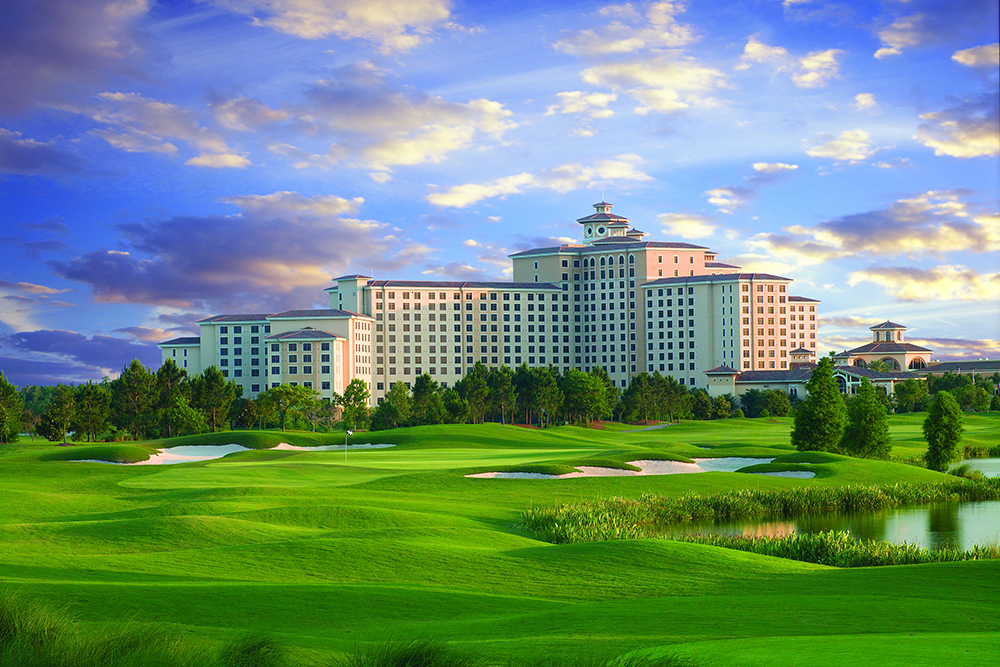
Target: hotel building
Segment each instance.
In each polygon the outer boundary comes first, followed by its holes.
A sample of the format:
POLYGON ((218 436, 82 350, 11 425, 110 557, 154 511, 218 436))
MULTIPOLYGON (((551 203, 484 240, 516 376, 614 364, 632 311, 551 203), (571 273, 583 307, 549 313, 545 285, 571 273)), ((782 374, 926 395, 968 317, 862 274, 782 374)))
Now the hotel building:
POLYGON ((657 371, 674 377, 689 387, 709 386, 704 372, 721 365, 745 371, 790 369, 792 362, 815 362, 818 300, 791 294, 792 279, 769 274, 740 272, 740 267, 716 261, 716 252, 693 244, 642 240, 647 234, 631 228, 628 219, 611 213, 612 204, 599 202, 595 213, 580 219, 582 242, 512 253, 513 282, 385 281, 358 274, 338 277, 326 290, 329 309, 295 310, 272 314, 222 315, 200 320, 201 336, 160 342, 163 359, 171 358, 193 375, 212 365, 243 386, 247 397, 284 382, 314 387, 324 398, 341 391, 355 377, 368 383, 374 404, 397 382, 410 383, 426 372, 447 387, 462 378, 475 364, 590 369, 601 365, 621 388, 637 373, 657 371))

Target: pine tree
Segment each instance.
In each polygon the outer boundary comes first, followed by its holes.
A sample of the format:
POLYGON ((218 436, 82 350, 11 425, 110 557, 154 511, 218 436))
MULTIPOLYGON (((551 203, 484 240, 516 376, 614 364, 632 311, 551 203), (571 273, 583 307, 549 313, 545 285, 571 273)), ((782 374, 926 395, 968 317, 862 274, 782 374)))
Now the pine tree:
POLYGON ((846 409, 837 384, 833 376, 833 362, 827 357, 823 357, 806 384, 808 396, 801 406, 797 409, 790 442, 800 451, 836 451, 844 431, 846 419, 846 409))
POLYGON ((22 423, 22 415, 24 411, 24 403, 18 389, 4 377, 4 373, 0 370, 0 443, 11 443, 17 441, 22 423))
POLYGON ((928 449, 925 455, 925 459, 929 468, 938 471, 945 471, 951 462, 961 459, 959 446, 964 430, 962 412, 952 394, 947 391, 939 391, 928 409, 928 415, 923 424, 923 433, 928 444, 928 449))
POLYGON ((867 377, 865 377, 856 396, 847 404, 847 425, 840 443, 840 449, 848 455, 861 458, 888 459, 892 445, 888 424, 886 409, 879 399, 877 390, 867 377))

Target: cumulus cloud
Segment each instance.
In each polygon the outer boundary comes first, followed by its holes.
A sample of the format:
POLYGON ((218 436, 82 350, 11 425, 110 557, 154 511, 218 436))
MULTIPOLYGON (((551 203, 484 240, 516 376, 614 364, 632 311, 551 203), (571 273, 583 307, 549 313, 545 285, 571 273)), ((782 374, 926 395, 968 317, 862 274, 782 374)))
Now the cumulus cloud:
POLYGON ((877 103, 874 95, 870 93, 859 93, 855 98, 854 106, 857 110, 862 111, 868 110, 876 107, 877 103))
POLYGON ((33 0, 29 2, 0 2, 0 113, 13 113, 24 110, 34 104, 58 102, 75 93, 89 90, 116 75, 137 75, 136 64, 143 56, 142 36, 139 31, 140 20, 148 13, 149 3, 145 0, 33 0))
POLYGON ((980 211, 964 199, 966 193, 959 191, 929 191, 912 197, 895 201, 887 208, 836 218, 811 227, 791 226, 783 229, 783 233, 764 233, 751 237, 750 246, 805 264, 816 263, 849 256, 940 255, 951 252, 995 252, 1000 250, 1000 216, 994 212, 980 211))
POLYGON ((934 0, 909 0, 909 2, 885 4, 888 14, 880 22, 883 26, 876 32, 883 45, 873 54, 880 59, 901 55, 904 50, 929 46, 942 43, 948 44, 959 40, 963 41, 983 27, 997 24, 998 12, 997 3, 990 0, 954 0, 948 3, 941 3, 934 0))
POLYGON ((839 161, 858 162, 871 156, 880 149, 872 147, 869 134, 861 129, 843 131, 837 138, 825 133, 818 134, 817 138, 824 142, 810 147, 805 152, 812 157, 822 157, 839 161))
POLYGON ((908 338, 907 340, 927 348, 934 350, 934 360, 963 360, 994 359, 1000 356, 1000 340, 980 339, 932 338, 908 338))
POLYGON ((995 43, 961 50, 956 52, 952 55, 952 59, 961 64, 971 67, 996 67, 1000 66, 1000 43, 995 43))
POLYGON ((476 267, 460 261, 456 261, 442 265, 429 267, 421 272, 423 275, 436 276, 446 279, 468 281, 484 280, 486 274, 486 270, 480 267, 476 267))
POLYGON ((48 262, 59 276, 88 284, 98 302, 137 303, 214 312, 270 311, 316 305, 319 290, 335 275, 349 272, 359 256, 367 258, 365 268, 392 271, 423 260, 432 249, 412 241, 387 235, 384 223, 352 217, 363 201, 324 195, 308 197, 292 192, 279 192, 268 195, 233 197, 224 200, 240 209, 240 214, 229 216, 184 216, 116 226, 127 245, 127 251, 97 249, 68 260, 48 262))
POLYGON ((1000 292, 1000 273, 982 274, 972 269, 959 265, 942 265, 928 269, 909 267, 875 267, 851 273, 848 283, 852 286, 865 282, 870 282, 882 286, 899 301, 949 300, 976 301, 994 300, 1000 292))
POLYGON ((686 8, 680 3, 659 2, 651 4, 643 18, 632 5, 606 7, 599 13, 605 16, 616 16, 620 19, 596 29, 587 29, 558 41, 554 45, 555 49, 577 56, 594 57, 634 53, 648 49, 678 48, 696 41, 696 35, 690 27, 677 21, 675 16, 684 12, 686 8))
POLYGON ((146 97, 136 93, 114 93, 106 92, 98 95, 96 104, 76 110, 87 114, 94 120, 108 127, 90 132, 115 147, 128 152, 150 152, 173 153, 179 150, 171 140, 185 142, 201 153, 185 163, 197 166, 218 167, 245 167, 250 163, 245 157, 235 154, 218 133, 201 125, 198 121, 193 110, 146 97))
POLYGON ((713 106, 718 102, 708 94, 725 83, 725 76, 720 70, 700 65, 690 58, 656 57, 637 61, 625 62, 610 61, 584 70, 581 75, 584 81, 593 85, 604 86, 615 90, 622 89, 641 104, 634 111, 641 115, 654 111, 669 113, 695 106, 713 106))
POLYGON ((748 69, 754 64, 771 62, 782 63, 787 60, 789 55, 787 50, 783 47, 771 46, 765 44, 759 40, 757 35, 753 35, 749 37, 742 56, 736 68, 738 70, 743 70, 748 69))
POLYGON ((879 31, 878 36, 884 45, 875 52, 874 56, 879 59, 901 54, 903 48, 917 45, 922 41, 928 31, 924 14, 917 14, 898 18, 890 25, 879 31))
POLYGON ((674 236, 693 239, 707 237, 713 235, 719 227, 711 218, 692 214, 676 213, 666 213, 657 215, 657 221, 662 225, 664 233, 674 236))
POLYGON ((436 27, 456 28, 449 20, 451 16, 451 2, 447 0, 340 0, 336 2, 317 2, 313 0, 214 0, 215 4, 252 18, 253 24, 305 39, 319 39, 334 36, 344 39, 361 39, 374 43, 384 52, 407 51, 428 40, 436 27))
POLYGON ((741 207, 756 196, 756 192, 749 188, 734 186, 727 186, 708 190, 704 193, 710 203, 718 207, 721 212, 729 213, 733 210, 741 207))
POLYGON ((838 58, 844 52, 835 48, 829 50, 811 52, 797 61, 792 79, 796 86, 804 88, 811 88, 824 87, 831 79, 839 77, 839 67, 838 58))
POLYGON ((614 102, 617 98, 617 94, 595 93, 586 93, 582 91, 557 92, 559 103, 548 107, 545 115, 552 115, 556 113, 567 114, 581 114, 596 119, 608 118, 614 115, 614 111, 608 107, 609 103, 614 102))
POLYGON ((29 138, 25 138, 18 132, 0 128, 0 173, 5 174, 32 176, 36 175, 55 176, 78 174, 83 170, 82 161, 76 156, 55 147, 52 142, 40 142, 29 138))
MULTIPOLYGON (((89 338, 77 332, 61 330, 37 330, 16 333, 0 337, 0 349, 11 350, 27 364, 14 364, 10 372, 19 373, 29 370, 33 364, 43 367, 59 368, 69 372, 56 381, 63 382, 77 378, 84 380, 99 380, 106 375, 116 375, 133 359, 137 358, 149 367, 159 367, 160 352, 154 345, 142 344, 121 338, 103 335, 95 335, 89 338)), ((5 359, 4 370, 9 370, 5 359)))
POLYGON ((607 182, 641 182, 653 179, 638 168, 643 159, 633 154, 622 154, 613 159, 596 159, 587 164, 573 163, 562 165, 533 175, 527 172, 502 178, 483 184, 465 184, 451 187, 447 191, 432 193, 426 199, 436 206, 463 208, 489 198, 521 193, 528 189, 543 188, 562 193, 607 182))
POLYGON ((287 111, 269 108, 258 100, 247 98, 235 98, 226 100, 219 100, 211 104, 210 107, 218 123, 223 126, 232 129, 242 131, 256 130, 269 124, 287 120, 289 116, 287 111))
POLYGON ((511 119, 512 113, 497 102, 486 99, 475 99, 465 103, 452 102, 417 91, 394 89, 384 82, 384 74, 370 63, 356 63, 336 71, 335 78, 320 80, 308 90, 306 104, 293 110, 295 123, 307 132, 333 134, 333 139, 326 159, 333 161, 352 159, 378 171, 387 171, 394 166, 440 162, 451 152, 471 146, 477 137, 485 136, 497 141, 517 125, 511 119))
POLYGON ((923 114, 919 117, 928 122, 920 124, 915 138, 927 147, 934 149, 935 154, 963 158, 994 156, 1000 154, 1000 101, 995 90, 975 101, 968 100, 951 109, 923 114))

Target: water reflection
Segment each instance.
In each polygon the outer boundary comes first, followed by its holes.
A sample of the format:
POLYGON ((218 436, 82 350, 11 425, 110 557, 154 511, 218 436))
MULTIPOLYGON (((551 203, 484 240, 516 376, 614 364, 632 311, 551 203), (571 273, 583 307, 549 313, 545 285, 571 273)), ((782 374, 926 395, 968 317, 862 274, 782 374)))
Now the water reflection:
POLYGON ((952 468, 965 465, 969 466, 972 469, 981 471, 985 477, 1000 477, 1000 458, 980 458, 978 459, 966 459, 953 464, 952 468))
POLYGON ((883 540, 895 543, 906 543, 932 548, 947 546, 969 549, 973 546, 1000 542, 1000 501, 933 503, 915 507, 891 509, 875 512, 851 514, 820 514, 781 520, 746 522, 677 524, 665 527, 664 534, 724 534, 748 537, 766 536, 775 537, 832 530, 847 531, 858 538, 883 540))

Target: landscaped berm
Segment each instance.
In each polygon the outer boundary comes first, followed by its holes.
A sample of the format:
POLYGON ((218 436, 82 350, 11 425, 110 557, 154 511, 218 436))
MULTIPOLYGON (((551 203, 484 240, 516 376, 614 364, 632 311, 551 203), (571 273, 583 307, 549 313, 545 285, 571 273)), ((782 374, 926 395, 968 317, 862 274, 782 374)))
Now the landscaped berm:
MULTIPOLYGON (((565 527, 532 523, 548 510, 607 512, 596 520, 617 536, 616 522, 629 529, 628 501, 604 502, 615 497, 667 504, 684 495, 775 498, 761 491, 818 490, 787 494, 803 506, 825 495, 858 498, 995 497, 997 484, 970 481, 899 462, 850 459, 831 454, 796 453, 789 444, 790 420, 736 419, 675 425, 649 430, 611 424, 600 430, 564 427, 539 430, 487 424, 414 428, 352 435, 352 443, 396 444, 389 448, 322 451, 270 450, 281 442, 299 446, 343 444, 344 434, 234 432, 131 445, 61 447, 26 441, 0 447, 0 665, 20 665, 600 665, 949 665, 994 665, 1000 652, 1000 567, 995 548, 951 553, 946 562, 905 565, 837 567, 709 545, 668 539, 544 539, 565 527), (584 466, 635 469, 626 462, 718 457, 775 459, 755 472, 812 471, 809 479, 731 472, 534 479, 469 478, 471 473, 511 471, 562 474, 584 466), (216 460, 170 465, 128 466, 70 459, 142 460, 164 446, 231 443, 251 447, 216 460), (824 495, 824 488, 884 486, 824 495)), ((924 450, 920 414, 890 417, 895 457, 917 459, 924 450)), ((965 445, 996 447, 1000 418, 967 415, 965 445)))

